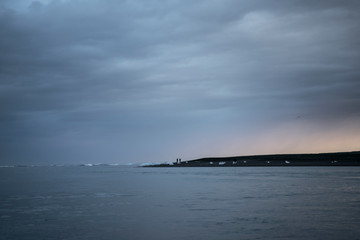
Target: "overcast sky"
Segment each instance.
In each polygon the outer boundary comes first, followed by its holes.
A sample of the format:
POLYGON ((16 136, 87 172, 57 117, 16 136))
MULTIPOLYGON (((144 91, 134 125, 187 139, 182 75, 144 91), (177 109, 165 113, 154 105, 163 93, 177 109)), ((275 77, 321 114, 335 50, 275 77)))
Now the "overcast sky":
POLYGON ((348 0, 201 0, 194 1, 166 0, 40 0, 0 0, 0 165, 23 164, 129 163, 173 161, 180 156, 183 160, 209 156, 225 156, 272 153, 318 152, 360 150, 360 2, 348 0))

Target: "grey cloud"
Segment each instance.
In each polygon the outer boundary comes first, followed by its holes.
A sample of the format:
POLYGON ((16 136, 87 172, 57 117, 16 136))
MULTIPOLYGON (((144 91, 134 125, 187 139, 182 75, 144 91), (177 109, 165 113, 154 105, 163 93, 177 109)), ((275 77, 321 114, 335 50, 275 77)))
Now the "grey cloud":
POLYGON ((42 152, 40 145, 44 144, 56 152, 71 148, 67 157, 71 161, 84 161, 74 156, 85 158, 88 147, 95 158, 108 151, 107 157, 113 159, 122 153, 130 161, 141 161, 141 153, 131 154, 137 149, 146 149, 146 155, 153 154, 153 159, 172 157, 177 148, 189 149, 188 157, 196 155, 193 145, 199 142, 199 153, 215 154, 204 147, 222 143, 203 139, 214 139, 221 132, 233 134, 243 132, 247 134, 244 138, 257 135, 264 126, 277 126, 302 116, 315 123, 331 125, 345 120, 355 124, 360 118, 359 67, 359 3, 355 1, 236 1, 232 0, 220 1, 110 1, 31 1, 4 1, 0 7, 0 105, 0 132, 4 138, 2 148, 7 158, 21 162, 32 153, 45 161, 49 151, 42 152), (14 148, 27 143, 31 137, 32 144, 37 153, 27 147, 27 154, 14 154, 14 148), (66 142, 73 142, 74 147, 70 147, 66 142), (161 143, 168 151, 161 150, 161 143), (122 146, 117 150, 115 142, 122 146))

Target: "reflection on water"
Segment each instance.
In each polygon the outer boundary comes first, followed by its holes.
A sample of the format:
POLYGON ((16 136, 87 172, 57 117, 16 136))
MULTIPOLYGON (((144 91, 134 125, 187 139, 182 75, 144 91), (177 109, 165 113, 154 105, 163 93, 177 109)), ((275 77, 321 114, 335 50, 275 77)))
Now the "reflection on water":
POLYGON ((319 167, 221 168, 142 168, 118 166, 104 166, 82 167, 71 166, 63 167, 0 168, 0 239, 144 239, 297 239, 359 239, 360 209, 360 167, 319 167))

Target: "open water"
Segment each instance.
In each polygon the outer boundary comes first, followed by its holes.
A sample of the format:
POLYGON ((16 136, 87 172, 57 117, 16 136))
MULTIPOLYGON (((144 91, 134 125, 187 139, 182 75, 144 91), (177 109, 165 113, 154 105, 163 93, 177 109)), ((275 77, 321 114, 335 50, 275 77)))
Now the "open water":
POLYGON ((97 240, 108 239, 133 240, 166 239, 226 240, 255 239, 347 239, 360 239, 360 167, 275 167, 221 168, 149 168, 114 166, 65 166, 63 167, 26 167, 0 168, 0 239, 38 240, 45 239, 97 240))

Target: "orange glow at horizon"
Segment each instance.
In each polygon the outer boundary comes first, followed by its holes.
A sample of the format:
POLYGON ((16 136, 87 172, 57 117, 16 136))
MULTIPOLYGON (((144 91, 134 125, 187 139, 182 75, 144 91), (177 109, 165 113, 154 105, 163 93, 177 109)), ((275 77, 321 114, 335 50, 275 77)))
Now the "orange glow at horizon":
POLYGON ((218 142, 217 146, 214 145, 211 149, 207 149, 207 152, 200 157, 217 156, 215 157, 228 156, 255 155, 270 154, 314 153, 337 152, 360 151, 360 126, 354 126, 357 124, 348 124, 333 126, 318 126, 312 125, 287 124, 273 128, 272 128, 265 132, 257 132, 252 135, 234 136, 229 137, 226 141, 218 142))

